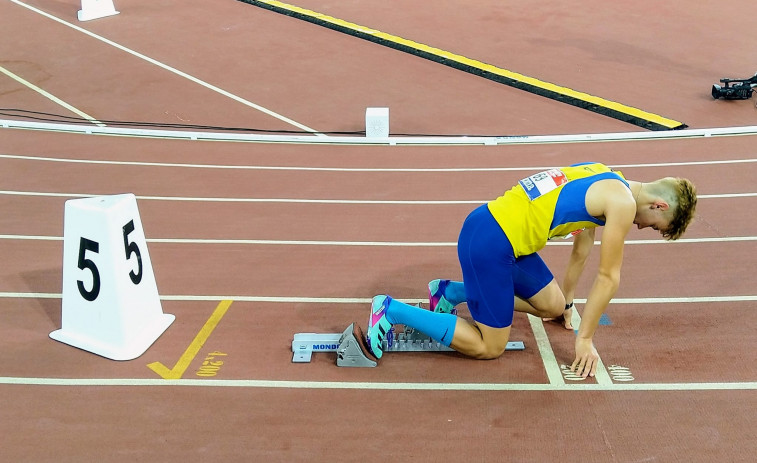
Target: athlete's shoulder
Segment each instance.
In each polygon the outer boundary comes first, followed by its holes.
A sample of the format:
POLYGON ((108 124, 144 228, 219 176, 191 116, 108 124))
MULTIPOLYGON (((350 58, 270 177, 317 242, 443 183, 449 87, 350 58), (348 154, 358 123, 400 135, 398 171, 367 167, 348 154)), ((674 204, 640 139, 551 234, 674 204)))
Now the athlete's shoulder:
POLYGON ((635 215, 636 204, 629 188, 625 183, 609 178, 594 182, 587 191, 585 202, 588 212, 594 216, 606 216, 611 212, 616 212, 624 215, 631 214, 631 216, 635 215))
POLYGON ((611 177, 605 177, 607 178, 602 178, 593 183, 587 194, 593 196, 602 196, 613 202, 625 203, 629 200, 634 201, 629 185, 627 183, 611 177))

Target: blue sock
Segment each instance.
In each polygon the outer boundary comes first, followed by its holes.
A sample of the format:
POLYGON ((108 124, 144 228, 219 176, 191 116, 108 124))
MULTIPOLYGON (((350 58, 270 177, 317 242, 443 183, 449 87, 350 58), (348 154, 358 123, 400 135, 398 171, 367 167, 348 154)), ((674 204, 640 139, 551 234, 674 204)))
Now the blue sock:
POLYGON ((436 313, 400 302, 392 299, 386 311, 386 316, 388 321, 393 324, 398 323, 414 328, 428 335, 433 339, 447 346, 449 346, 453 338, 458 316, 452 314, 440 313, 436 313))
POLYGON ((444 298, 455 306, 461 303, 466 301, 465 287, 463 282, 450 281, 445 288, 444 293, 444 298))

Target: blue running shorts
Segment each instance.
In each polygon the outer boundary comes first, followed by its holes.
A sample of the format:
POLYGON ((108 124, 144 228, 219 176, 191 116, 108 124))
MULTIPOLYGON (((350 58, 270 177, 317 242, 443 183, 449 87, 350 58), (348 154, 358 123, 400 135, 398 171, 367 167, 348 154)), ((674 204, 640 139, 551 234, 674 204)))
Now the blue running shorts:
POLYGON ((475 321, 493 328, 502 328, 512 325, 514 309, 514 296, 528 300, 546 286, 554 277, 538 254, 531 254, 515 259, 512 244, 485 204, 472 211, 464 222, 458 241, 458 255, 461 266, 468 308, 475 321))

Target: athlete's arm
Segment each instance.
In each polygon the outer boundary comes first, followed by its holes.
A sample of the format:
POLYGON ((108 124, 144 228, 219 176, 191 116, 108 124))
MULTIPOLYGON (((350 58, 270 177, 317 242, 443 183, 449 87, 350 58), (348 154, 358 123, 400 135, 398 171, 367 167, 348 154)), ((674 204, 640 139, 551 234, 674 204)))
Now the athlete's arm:
POLYGON ((575 296, 575 289, 582 274, 587 260, 593 247, 595 238, 595 228, 590 228, 583 231, 574 237, 574 241, 571 254, 569 260, 563 282, 563 293, 568 304, 572 303, 575 296))
POLYGON ((550 318, 544 318, 545 321, 559 320, 566 329, 573 330, 572 319, 574 307, 572 305, 575 294, 575 290, 581 275, 584 269, 586 261, 593 247, 595 232, 595 228, 584 230, 575 236, 572 250, 561 289, 567 302, 566 309, 560 317, 550 318))
MULTIPOLYGON (((604 210, 605 224, 601 239, 599 268, 583 311, 582 321, 575 341, 576 357, 570 369, 585 377, 595 375, 598 355, 593 345, 592 339, 600 318, 619 286, 625 238, 633 222, 635 214, 635 202, 625 186, 618 182, 613 182, 595 191, 594 199, 592 206, 600 207, 604 210)), ((589 202, 587 197, 587 207, 589 202)))

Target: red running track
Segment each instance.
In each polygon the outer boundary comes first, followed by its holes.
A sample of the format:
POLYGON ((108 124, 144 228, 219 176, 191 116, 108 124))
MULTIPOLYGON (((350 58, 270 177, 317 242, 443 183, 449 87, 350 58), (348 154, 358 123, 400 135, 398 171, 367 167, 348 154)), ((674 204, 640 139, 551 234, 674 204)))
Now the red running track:
MULTIPOLYGON (((5 260, 0 276, 2 395, 1 446, 7 461, 326 461, 361 459, 507 461, 750 461, 757 451, 754 438, 757 378, 754 348, 755 308, 754 136, 620 142, 490 146, 371 146, 209 142, 99 136, 0 128, 0 254, 5 260), (564 376, 559 366, 572 362, 572 335, 554 323, 543 326, 548 340, 540 346, 528 318, 516 313, 512 336, 527 348, 484 363, 453 354, 390 354, 374 369, 338 369, 330 354, 315 354, 311 364, 292 364, 290 345, 294 332, 340 332, 350 321, 365 322, 368 298, 383 291, 408 300, 422 300, 428 279, 459 276, 454 243, 464 215, 532 170, 588 159, 620 167, 629 179, 648 180, 670 175, 691 177, 700 191, 699 214, 683 242, 662 244, 651 230, 630 233, 622 285, 595 340, 608 375, 579 382, 564 376), (47 335, 61 326, 63 203, 69 198, 132 192, 137 198, 164 311, 178 318, 142 357, 117 363, 51 340, 47 335), (161 379, 147 364, 176 365, 224 299, 234 300, 176 382, 161 379), (198 376, 203 359, 214 352, 227 354, 215 378, 198 376)), ((120 15, 87 23, 76 22, 77 1, 23 3, 113 42, 109 44, 12 1, 2 3, 0 107, 73 114, 21 81, 25 81, 99 120, 129 120, 290 130, 295 126, 114 46, 119 45, 317 131, 362 131, 366 106, 390 106, 392 132, 442 134, 561 134, 642 131, 637 127, 510 88, 319 27, 233 1, 117 2, 120 15)), ((753 51, 735 38, 752 31, 749 15, 722 15, 721 6, 638 3, 631 5, 530 3, 528 8, 507 8, 497 2, 449 2, 433 7, 389 1, 374 5, 306 0, 300 6, 683 121, 693 128, 756 125, 754 103, 709 100, 708 86, 730 73, 749 75, 742 62, 753 51)), ((550 244, 542 254, 559 279, 570 247, 550 244)), ((584 298, 591 280, 587 273, 578 292, 584 298)))

